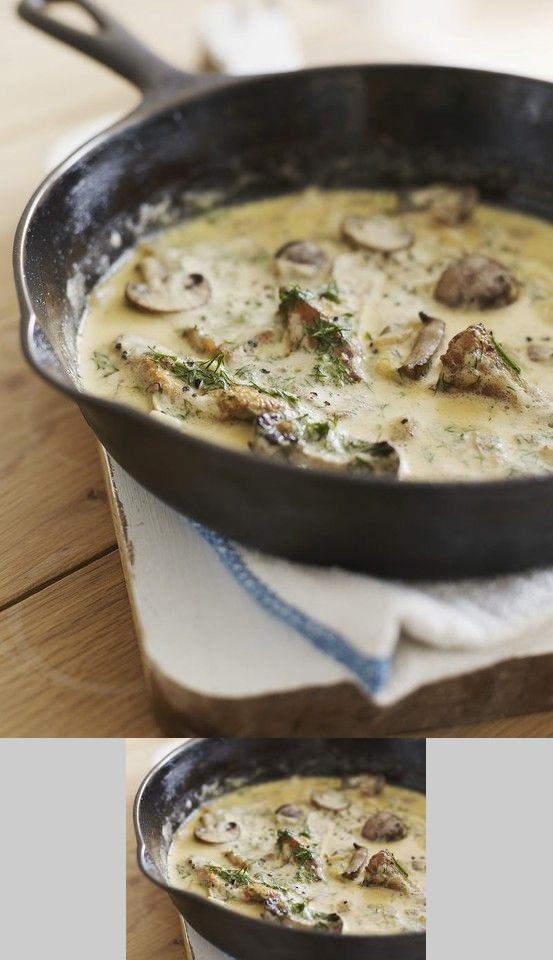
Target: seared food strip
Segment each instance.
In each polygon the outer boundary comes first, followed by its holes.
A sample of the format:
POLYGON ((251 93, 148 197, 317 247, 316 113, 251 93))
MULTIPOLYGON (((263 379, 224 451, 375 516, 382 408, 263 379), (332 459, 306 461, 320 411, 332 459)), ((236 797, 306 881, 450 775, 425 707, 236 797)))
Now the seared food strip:
POLYGON ((245 868, 237 869, 228 869, 209 862, 201 857, 191 857, 189 863, 203 885, 209 889, 213 889, 225 894, 230 898, 248 903, 260 903, 273 913, 277 912, 281 915, 287 915, 289 908, 289 900, 286 894, 267 884, 251 878, 245 868))
POLYGON ((442 320, 431 317, 420 311, 419 316, 423 327, 417 336, 410 354, 406 360, 398 369, 399 373, 412 379, 419 379, 427 373, 433 358, 442 344, 445 331, 445 324, 442 320))
POLYGON ((176 410, 185 413, 193 410, 213 419, 224 420, 252 420, 264 413, 285 412, 286 406, 282 399, 272 395, 272 391, 234 381, 226 370, 221 353, 207 361, 199 361, 192 358, 180 357, 152 347, 139 337, 125 335, 116 340, 115 347, 121 358, 132 371, 137 386, 147 394, 160 395, 176 410))
POLYGON ((385 849, 372 856, 366 868, 364 886, 382 886, 406 894, 414 893, 413 886, 405 869, 389 850, 385 849))
POLYGON ((277 920, 286 926, 298 929, 315 928, 327 930, 337 933, 343 933, 345 926, 343 918, 337 913, 311 912, 305 903, 300 902, 292 904, 288 912, 284 914, 268 909, 263 915, 266 919, 277 920))
POLYGON ((319 355, 315 370, 315 377, 321 381, 328 380, 337 384, 359 381, 363 378, 361 345, 355 335, 344 325, 339 316, 331 316, 323 311, 322 305, 310 291, 294 286, 280 289, 280 312, 285 321, 291 349, 297 349, 301 346, 314 351, 319 355))
POLYGON ((518 405, 526 405, 542 398, 537 390, 529 385, 521 375, 520 367, 504 350, 494 338, 492 333, 481 324, 474 324, 454 336, 448 345, 446 352, 441 358, 443 367, 440 385, 446 388, 451 387, 464 391, 468 391, 499 399, 508 403, 518 405))
POLYGON ((442 273, 435 290, 435 299, 453 308, 468 307, 482 310, 503 307, 516 300, 519 290, 519 285, 516 279, 507 268, 497 261, 484 256, 474 254, 454 261, 442 273))
POLYGON ((310 882, 323 880, 323 865, 307 841, 303 838, 294 836, 290 830, 278 830, 277 847, 284 857, 285 862, 292 860, 297 865, 300 878, 310 882))
POLYGON ((254 437, 250 444, 251 451, 268 456, 276 456, 300 466, 344 472, 366 472, 367 474, 397 476, 401 465, 399 455, 395 448, 386 441, 372 442, 344 438, 327 422, 320 423, 278 412, 263 414, 256 419, 254 437))

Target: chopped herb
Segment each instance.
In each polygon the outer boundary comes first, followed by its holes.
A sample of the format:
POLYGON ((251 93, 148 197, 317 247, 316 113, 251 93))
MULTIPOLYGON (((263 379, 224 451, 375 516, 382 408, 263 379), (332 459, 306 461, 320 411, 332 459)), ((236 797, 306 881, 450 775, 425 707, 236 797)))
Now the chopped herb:
POLYGON ((506 353, 501 344, 497 342, 492 332, 491 337, 494 346, 498 354, 505 365, 510 368, 518 374, 522 373, 521 372, 521 367, 506 353))
POLYGON ((329 354, 322 354, 313 369, 313 378, 320 383, 324 383, 331 382, 336 385, 341 385, 351 381, 351 375, 349 369, 341 357, 336 357, 329 354))
POLYGON ((325 289, 321 292, 321 296, 337 304, 341 302, 341 298, 338 286, 335 279, 331 279, 328 283, 325 289))
POLYGON ((181 359, 173 355, 164 354, 153 350, 148 354, 151 358, 189 386, 208 391, 219 389, 225 390, 232 385, 231 379, 225 369, 223 352, 205 361, 201 361, 190 359, 181 359))
POLYGON ((307 441, 319 441, 325 439, 328 435, 330 428, 330 423, 327 421, 323 421, 319 422, 308 422, 304 428, 304 436, 307 441))
POLYGON ((96 366, 97 371, 101 373, 102 377, 106 378, 112 375, 113 373, 118 372, 119 368, 113 364, 108 355, 100 351, 93 351, 92 358, 96 366))
POLYGON ((279 301, 281 310, 286 314, 295 307, 299 301, 311 301, 315 298, 311 292, 296 285, 288 287, 282 286, 279 289, 279 301))
POLYGON ((409 879, 409 876, 407 871, 400 862, 396 859, 394 855, 392 853, 392 857, 394 864, 403 876, 407 879, 409 879))
POLYGON ((248 876, 246 866, 239 869, 227 869, 214 864, 207 864, 207 868, 217 875, 221 879, 232 887, 241 887, 247 885, 250 881, 248 876))

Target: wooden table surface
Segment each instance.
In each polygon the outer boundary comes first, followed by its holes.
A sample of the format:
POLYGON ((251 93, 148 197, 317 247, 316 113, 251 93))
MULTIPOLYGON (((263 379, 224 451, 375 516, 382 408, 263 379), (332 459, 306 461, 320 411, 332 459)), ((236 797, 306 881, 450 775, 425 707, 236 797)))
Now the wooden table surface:
MULTIPOLYGON (((29 195, 44 175, 47 154, 61 137, 86 120, 129 110, 137 95, 123 80, 79 54, 48 39, 14 18, 11 2, 0 5, 0 31, 6 97, 0 121, 2 227, 0 234, 0 431, 2 437, 0 527, 0 736, 17 736, 147 736, 161 733, 149 707, 95 441, 79 412, 30 372, 22 359, 18 342, 18 313, 11 272, 11 245, 17 220, 29 195)), ((191 0, 105 0, 106 4, 164 56, 189 69, 198 62, 199 50, 190 15, 200 4, 191 0)), ((436 732, 440 736, 553 736, 553 712, 436 732)))

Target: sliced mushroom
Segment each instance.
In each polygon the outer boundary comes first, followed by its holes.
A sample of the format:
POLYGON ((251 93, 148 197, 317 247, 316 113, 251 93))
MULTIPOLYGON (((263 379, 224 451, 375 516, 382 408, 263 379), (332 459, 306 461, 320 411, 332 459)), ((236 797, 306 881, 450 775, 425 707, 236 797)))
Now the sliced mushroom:
POLYGON ((364 796, 373 796, 380 795, 386 785, 386 777, 382 774, 374 774, 376 775, 364 776, 359 785, 359 791, 364 796))
POLYGON ((286 243, 276 251, 275 258, 279 272, 283 276, 292 275, 311 278, 321 274, 328 264, 327 256, 320 246, 313 241, 303 240, 297 240, 286 243))
POLYGON ((348 809, 351 804, 350 799, 343 792, 332 790, 326 791, 315 791, 311 796, 311 801, 316 808, 337 812, 348 809))
POLYGON ((169 313, 195 309, 204 305, 210 299, 211 289, 208 281, 201 273, 189 273, 178 257, 147 255, 137 264, 137 269, 142 277, 142 282, 129 282, 126 287, 126 296, 131 303, 143 310, 156 313, 169 313))
POLYGON ((468 185, 437 184, 429 186, 409 189, 400 192, 398 200, 398 211, 429 211, 438 222, 452 226, 459 224, 469 217, 477 204, 478 200, 478 192, 474 186, 468 185))
POLYGON ((241 833, 239 825, 235 822, 219 818, 207 813, 205 813, 200 824, 195 828, 194 833, 195 838, 202 843, 213 844, 219 844, 232 843, 239 839, 241 833))
POLYGON ((414 243, 414 234, 406 229, 401 220, 384 214, 379 214, 371 217, 363 217, 352 215, 345 218, 342 225, 342 233, 344 238, 355 246, 375 251, 388 253, 408 248, 414 243))
POLYGON ((362 830, 362 835, 364 838, 374 842, 378 842, 382 841, 389 842, 402 839, 407 835, 407 829, 405 825, 394 813, 382 811, 370 817, 366 822, 362 830))
POLYGON ((476 308, 481 310, 498 308, 508 305, 516 300, 519 290, 519 283, 506 267, 497 261, 481 255, 473 254, 459 259, 450 264, 441 275, 434 292, 435 299, 453 308, 464 307, 476 308))
POLYGON ((528 344, 527 351, 528 357, 532 362, 543 363, 553 363, 553 344, 548 336, 547 340, 537 341, 533 341, 528 344))
POLYGON ((427 373, 434 357, 442 343, 445 332, 445 323, 440 319, 431 317, 421 311, 419 317, 422 323, 422 328, 418 334, 408 358, 398 369, 399 373, 412 379, 419 379, 427 373))
POLYGON ((298 807, 292 804, 286 804, 279 807, 275 812, 277 816, 294 821, 300 820, 304 818, 304 812, 298 807))
POLYGON ((413 893, 413 887, 405 870, 398 862, 389 850, 382 850, 371 858, 366 868, 364 886, 381 886, 403 893, 413 893))
POLYGON ((355 843, 354 846, 354 851, 350 859, 348 866, 342 876, 347 879, 354 879, 358 877, 361 871, 366 865, 369 855, 368 849, 355 843))

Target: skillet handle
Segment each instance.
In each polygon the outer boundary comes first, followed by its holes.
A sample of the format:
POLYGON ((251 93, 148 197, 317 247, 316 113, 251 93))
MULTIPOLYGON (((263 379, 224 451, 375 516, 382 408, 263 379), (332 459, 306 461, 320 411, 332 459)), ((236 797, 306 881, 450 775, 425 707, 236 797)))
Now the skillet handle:
POLYGON ((19 16, 39 29, 109 67, 139 88, 145 96, 163 90, 174 88, 183 88, 198 82, 198 78, 177 69, 158 57, 123 27, 120 23, 89 0, 66 0, 88 13, 96 23, 98 29, 91 33, 72 27, 49 15, 46 10, 51 0, 20 0, 17 9, 19 16))

